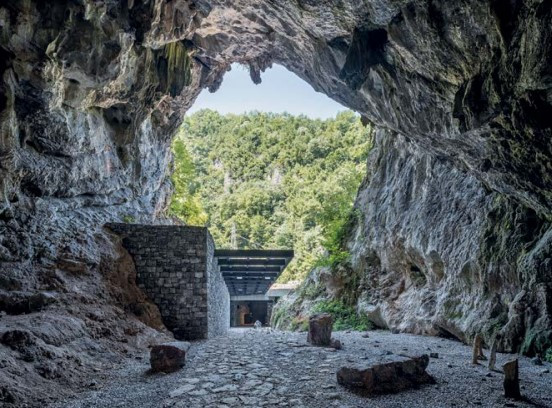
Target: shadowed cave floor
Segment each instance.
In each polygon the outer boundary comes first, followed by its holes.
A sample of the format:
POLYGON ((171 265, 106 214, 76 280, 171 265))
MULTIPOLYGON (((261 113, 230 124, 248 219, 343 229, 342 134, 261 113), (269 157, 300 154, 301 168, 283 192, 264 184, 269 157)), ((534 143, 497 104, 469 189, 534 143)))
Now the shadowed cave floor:
MULTIPOLYGON (((505 399, 502 395, 502 372, 488 372, 486 365, 472 366, 470 347, 452 340, 403 334, 394 334, 384 331, 370 331, 368 339, 358 332, 337 332, 333 335, 344 344, 343 350, 335 351, 331 349, 309 347, 306 342, 306 334, 275 331, 268 329, 232 329, 228 336, 194 343, 184 369, 172 374, 151 375, 147 373, 149 367, 147 354, 122 369, 107 373, 107 378, 98 388, 66 401, 50 405, 50 408, 127 407, 240 407, 244 406, 313 407, 461 407, 472 406, 497 407, 552 407, 552 364, 545 362, 543 366, 536 366, 527 357, 520 358, 520 373, 522 393, 530 402, 517 402, 505 399), (364 359, 367 363, 389 359, 389 353, 414 355, 432 352, 440 354, 438 359, 432 358, 427 371, 436 378, 437 384, 397 394, 363 399, 337 385, 335 372, 343 365, 364 359)), ((514 356, 503 354, 497 354, 497 368, 514 356)))

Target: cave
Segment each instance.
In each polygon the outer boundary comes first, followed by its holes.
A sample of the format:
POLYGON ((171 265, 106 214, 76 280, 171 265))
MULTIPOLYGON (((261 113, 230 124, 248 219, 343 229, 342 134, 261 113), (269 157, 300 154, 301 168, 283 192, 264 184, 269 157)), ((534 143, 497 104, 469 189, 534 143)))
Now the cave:
MULTIPOLYGON (((497 351, 543 358, 552 354, 552 201, 552 3, 548 1, 440 1, 350 0, 277 2, 246 0, 228 2, 219 0, 41 1, 8 0, 0 5, 0 192, 0 354, 4 356, 0 373, 0 401, 7 406, 44 406, 44 398, 59 399, 84 386, 80 379, 161 337, 170 338, 155 304, 138 288, 133 261, 120 238, 104 225, 131 220, 142 225, 166 223, 165 211, 170 197, 171 140, 184 115, 204 88, 214 93, 233 62, 247 66, 255 84, 272 64, 282 65, 326 95, 353 110, 375 126, 375 145, 354 206, 359 211, 345 240, 351 256, 352 272, 362 283, 355 299, 357 310, 393 332, 436 336, 445 333, 467 344, 479 334, 487 346, 497 339, 497 351)), ((348 276, 328 278, 327 282, 346 281, 348 276)))

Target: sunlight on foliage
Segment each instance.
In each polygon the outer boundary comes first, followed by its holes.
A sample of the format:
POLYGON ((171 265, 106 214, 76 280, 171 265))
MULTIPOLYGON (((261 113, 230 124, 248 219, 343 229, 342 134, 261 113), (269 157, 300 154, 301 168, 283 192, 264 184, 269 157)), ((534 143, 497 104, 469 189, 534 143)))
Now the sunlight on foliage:
POLYGON ((174 192, 169 209, 169 213, 190 225, 205 225, 208 218, 207 214, 203 209, 201 205, 199 194, 194 191, 196 189, 195 182, 196 173, 194 165, 190 156, 183 142, 179 139, 175 139, 172 146, 174 158, 174 168, 171 180, 174 186, 174 192))
POLYGON ((551 363, 552 363, 552 347, 549 347, 545 355, 545 360, 551 363))
POLYGON ((353 330, 362 331, 370 330, 374 327, 366 315, 358 315, 354 307, 346 305, 338 300, 325 300, 315 305, 312 310, 313 313, 330 313, 334 319, 333 330, 345 330, 349 329, 353 330))
POLYGON ((337 230, 347 223, 359 185, 366 171, 365 164, 372 142, 371 129, 362 125, 359 117, 350 111, 340 113, 333 119, 323 120, 285 114, 263 113, 254 112, 240 115, 224 115, 208 110, 202 110, 186 118, 174 143, 175 161, 175 173, 173 179, 176 189, 170 211, 188 223, 192 220, 202 220, 208 215, 207 224, 219 248, 291 248, 295 250, 295 258, 282 275, 279 281, 302 280, 321 256, 336 256, 332 248, 337 230))
POLYGON ((316 266, 328 266, 335 270, 340 265, 348 264, 350 260, 350 253, 346 250, 344 241, 350 229, 356 222, 360 221, 360 213, 344 203, 333 215, 327 222, 325 237, 322 244, 326 250, 325 255, 319 258, 316 263, 316 266))

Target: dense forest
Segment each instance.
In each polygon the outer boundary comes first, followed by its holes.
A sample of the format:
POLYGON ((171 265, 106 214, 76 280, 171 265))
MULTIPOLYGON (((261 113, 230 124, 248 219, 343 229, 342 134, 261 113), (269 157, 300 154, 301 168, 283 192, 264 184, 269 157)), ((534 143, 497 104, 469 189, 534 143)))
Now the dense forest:
POLYGON ((296 257, 280 278, 281 282, 303 279, 311 268, 329 257, 336 238, 349 216, 356 193, 365 171, 365 162, 372 143, 370 127, 362 125, 359 117, 350 111, 339 113, 335 118, 323 120, 285 114, 263 113, 254 112, 240 115, 222 115, 214 111, 202 110, 185 119, 173 144, 175 159, 173 177, 175 191, 169 212, 187 224, 208 225, 218 248, 293 248, 296 257))

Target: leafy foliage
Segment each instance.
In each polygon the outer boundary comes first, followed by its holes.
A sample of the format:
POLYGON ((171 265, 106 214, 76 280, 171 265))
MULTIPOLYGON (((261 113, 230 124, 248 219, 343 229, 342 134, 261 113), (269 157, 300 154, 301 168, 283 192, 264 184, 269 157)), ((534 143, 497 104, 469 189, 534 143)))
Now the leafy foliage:
POLYGON ((340 213, 330 222, 326 229, 326 235, 322 245, 326 248, 326 254, 316 262, 316 266, 328 266, 333 270, 337 269, 339 265, 345 265, 349 263, 350 259, 350 253, 346 250, 344 241, 351 227, 358 218, 360 218, 360 213, 354 209, 342 208, 340 213))
POLYGON ((317 313, 330 313, 334 319, 333 330, 344 330, 349 329, 361 331, 371 330, 374 327, 366 315, 359 315, 353 306, 349 306, 338 300, 325 300, 320 302, 313 307, 312 312, 317 313))
POLYGON ((551 363, 552 363, 552 347, 549 347, 545 355, 545 360, 551 363))
POLYGON ((176 139, 172 146, 174 158, 174 167, 172 176, 172 180, 174 187, 174 192, 169 209, 169 213, 174 216, 189 224, 200 225, 204 225, 207 221, 207 215, 201 205, 199 195, 196 191, 197 190, 196 175, 195 167, 189 154, 182 140, 176 139))
POLYGON ((292 320, 290 325, 289 330, 294 331, 299 331, 303 332, 308 331, 309 321, 308 323, 308 318, 302 317, 294 317, 292 320))
POLYGON ((175 161, 175 174, 173 178, 176 189, 171 212, 189 223, 203 223, 203 213, 209 214, 206 222, 219 248, 294 248, 295 259, 286 269, 279 281, 302 280, 318 259, 328 253, 333 254, 332 243, 340 240, 338 231, 347 222, 358 187, 365 173, 365 163, 372 141, 370 128, 362 125, 358 116, 349 111, 338 114, 335 119, 315 120, 302 116, 256 112, 240 115, 224 115, 208 110, 202 110, 186 118, 174 143, 175 161))

